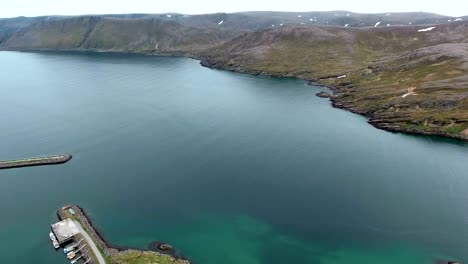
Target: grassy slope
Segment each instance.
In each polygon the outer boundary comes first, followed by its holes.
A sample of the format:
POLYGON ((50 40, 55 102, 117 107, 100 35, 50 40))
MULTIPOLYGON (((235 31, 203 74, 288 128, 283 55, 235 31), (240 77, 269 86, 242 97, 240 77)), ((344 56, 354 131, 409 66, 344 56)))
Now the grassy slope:
MULTIPOLYGON (((120 20, 139 19, 153 19, 176 22, 186 26, 201 28, 217 28, 235 30, 249 31, 270 28, 274 25, 301 25, 302 22, 306 25, 328 25, 343 26, 347 24, 354 27, 372 26, 379 21, 384 26, 388 24, 394 25, 423 24, 434 24, 447 22, 448 19, 453 20, 456 18, 430 13, 421 12, 381 14, 364 14, 345 11, 288 12, 274 12, 266 11, 260 12, 219 13, 195 15, 188 15, 172 13, 168 14, 116 14, 100 15, 97 17, 106 18, 112 18, 120 20), (221 21, 225 21, 220 25, 217 24, 221 21)), ((24 28, 40 22, 49 22, 53 20, 61 21, 79 17, 55 16, 43 16, 41 17, 30 17, 0 18, 0 32, 24 28)))
POLYGON ((43 21, 15 31, 1 43, 0 48, 17 50, 38 49, 86 50, 125 52, 189 54, 220 44, 238 34, 238 32, 209 28, 195 28, 183 25, 174 21, 167 21, 151 18, 129 19, 106 18, 98 16, 84 16, 48 21, 43 21))
POLYGON ((109 263, 114 264, 141 264, 145 263, 166 264, 172 263, 175 264, 184 264, 188 263, 188 261, 176 259, 170 256, 166 255, 159 254, 155 252, 145 251, 129 250, 125 250, 127 251, 120 252, 110 257, 109 263))
MULTIPOLYGON (((112 264, 146 264, 150 263, 159 264, 167 264, 171 263, 176 264, 187 264, 191 263, 187 260, 180 259, 176 259, 170 255, 166 255, 162 254, 152 251, 146 251, 129 249, 124 251, 120 251, 115 254, 110 256, 104 253, 97 243, 96 245, 107 263, 112 264)), ((65 216, 81 223, 80 219, 75 216, 70 214, 68 210, 63 211, 65 216)), ((92 255, 93 261, 98 264, 96 255, 95 256, 93 251, 89 251, 92 255)), ((87 245, 88 249, 91 246, 87 245)), ((84 240, 83 243, 87 244, 84 240)), ((85 225, 81 225, 85 228, 85 225)), ((92 236, 88 232, 88 235, 92 236)))
POLYGON ((252 33, 239 37, 205 53, 203 63, 207 66, 257 74, 262 73, 284 76, 292 76, 316 81, 336 87, 337 91, 332 100, 336 106, 346 108, 369 117, 373 125, 390 130, 441 135, 468 140, 468 23, 462 22, 436 26, 434 30, 427 32, 417 32, 422 26, 355 29, 348 29, 333 27, 289 27, 252 33), (411 91, 415 92, 405 97, 401 96, 411 91), (345 74, 347 78, 335 78, 345 74))
POLYGON ((411 23, 414 25, 443 23, 449 20, 453 20, 456 18, 431 13, 419 12, 389 13, 376 13, 372 14, 360 13, 356 13, 345 11, 317 11, 313 12, 243 12, 239 14, 249 16, 262 17, 266 19, 270 19, 278 25, 282 23, 285 25, 291 25, 303 23, 306 25, 318 25, 341 26, 347 24, 351 27, 364 27, 373 26, 380 21, 382 26, 391 25, 407 25, 411 23))
POLYGON ((86 49, 129 52, 154 52, 154 48, 159 42, 159 53, 169 52, 178 53, 195 53, 201 49, 214 46, 243 33, 272 28, 280 25, 297 26, 331 25, 344 27, 347 23, 350 27, 365 27, 372 26, 379 21, 382 25, 435 24, 442 23, 456 18, 423 12, 380 14, 363 14, 344 11, 332 11, 330 12, 250 12, 205 14, 201 15, 167 14, 134 14, 83 16, 70 17, 65 16, 20 17, 14 18, 0 19, 0 49, 86 49), (95 37, 87 43, 88 34, 95 37))

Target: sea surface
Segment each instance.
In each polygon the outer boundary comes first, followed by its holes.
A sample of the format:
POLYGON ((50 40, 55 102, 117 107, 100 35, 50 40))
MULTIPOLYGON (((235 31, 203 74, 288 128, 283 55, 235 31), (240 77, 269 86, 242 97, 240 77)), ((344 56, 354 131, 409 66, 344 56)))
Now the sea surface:
POLYGON ((28 264, 33 263, 68 264, 64 254, 54 250, 48 238, 49 225, 57 220, 56 209, 67 203, 77 203, 88 211, 94 222, 112 244, 143 248, 155 240, 170 243, 195 264, 269 264, 292 263, 330 264, 431 264, 443 260, 468 261, 468 144, 445 139, 391 133, 371 127, 362 116, 331 107, 328 100, 314 96, 325 88, 307 86, 302 80, 252 76, 204 68, 195 59, 106 54, 0 52, 0 160, 62 153, 73 155, 73 160, 63 165, 0 170, 0 263, 28 264))

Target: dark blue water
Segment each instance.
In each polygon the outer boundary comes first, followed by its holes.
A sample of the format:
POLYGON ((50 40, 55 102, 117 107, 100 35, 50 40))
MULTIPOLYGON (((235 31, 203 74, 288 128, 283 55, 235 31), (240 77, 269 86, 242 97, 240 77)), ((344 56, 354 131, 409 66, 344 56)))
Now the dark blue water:
POLYGON ((390 133, 372 128, 363 117, 331 107, 328 101, 314 96, 321 88, 308 86, 299 80, 259 77, 206 69, 193 59, 97 54, 35 53, 0 52, 0 160, 61 153, 72 154, 74 158, 64 165, 0 171, 0 263, 68 263, 63 255, 54 251, 48 239, 49 224, 56 221, 55 210, 66 203, 77 203, 84 207, 111 243, 124 246, 143 247, 154 240, 170 242, 195 263, 213 264, 316 263, 320 264, 431 263, 445 258, 468 262, 468 145, 447 140, 390 133))

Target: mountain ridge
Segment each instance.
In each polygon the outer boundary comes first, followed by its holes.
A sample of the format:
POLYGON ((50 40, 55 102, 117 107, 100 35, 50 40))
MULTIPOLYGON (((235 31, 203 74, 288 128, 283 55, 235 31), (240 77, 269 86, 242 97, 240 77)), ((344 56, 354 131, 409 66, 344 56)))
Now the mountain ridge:
POLYGON ((123 20, 110 17, 94 16, 83 16, 64 19, 43 20, 10 32, 0 39, 0 48, 6 50, 75 50, 146 53, 159 53, 190 54, 219 44, 235 36, 238 32, 219 29, 192 28, 188 26, 184 26, 174 21, 167 21, 156 19, 139 19, 123 20))

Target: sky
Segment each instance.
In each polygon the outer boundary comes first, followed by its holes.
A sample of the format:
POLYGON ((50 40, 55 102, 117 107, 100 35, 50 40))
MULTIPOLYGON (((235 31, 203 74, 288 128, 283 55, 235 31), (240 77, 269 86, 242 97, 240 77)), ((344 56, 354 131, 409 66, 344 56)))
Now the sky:
POLYGON ((428 0, 424 1, 418 0, 317 0, 234 0, 227 1, 203 0, 90 0, 0 0, 0 17, 59 15, 108 14, 131 13, 164 13, 171 12, 189 14, 195 14, 225 12, 254 11, 291 11, 295 12, 344 10, 348 11, 366 13, 376 13, 422 11, 454 16, 463 16, 468 15, 468 0, 428 0))

